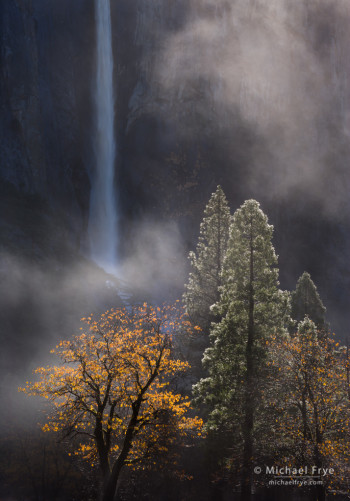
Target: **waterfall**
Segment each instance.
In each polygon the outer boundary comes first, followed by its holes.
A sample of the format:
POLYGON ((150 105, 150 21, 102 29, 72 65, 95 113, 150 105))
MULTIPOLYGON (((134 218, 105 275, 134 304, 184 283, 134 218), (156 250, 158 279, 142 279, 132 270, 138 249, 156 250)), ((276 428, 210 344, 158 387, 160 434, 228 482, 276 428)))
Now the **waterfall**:
POLYGON ((90 250, 91 258, 108 272, 112 272, 116 269, 117 251, 117 211, 114 184, 114 166, 116 155, 116 145, 114 133, 114 105, 112 35, 111 23, 110 0, 95 0, 95 9, 97 40, 97 70, 95 88, 96 126, 94 141, 95 157, 95 170, 93 175, 90 202, 89 227, 90 250))

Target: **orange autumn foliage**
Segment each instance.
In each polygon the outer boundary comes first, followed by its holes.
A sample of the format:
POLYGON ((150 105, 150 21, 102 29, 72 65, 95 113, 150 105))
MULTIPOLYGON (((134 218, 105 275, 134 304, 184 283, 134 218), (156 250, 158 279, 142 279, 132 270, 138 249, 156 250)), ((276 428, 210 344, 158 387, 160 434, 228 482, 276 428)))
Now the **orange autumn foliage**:
POLYGON ((346 374, 344 367, 345 348, 340 346, 332 337, 327 337, 317 332, 314 324, 307 318, 299 325, 303 327, 293 338, 273 339, 270 346, 271 367, 275 370, 273 388, 275 397, 270 397, 275 417, 274 427, 276 438, 283 446, 284 455, 283 464, 295 466, 304 465, 313 465, 334 469, 334 473, 323 478, 324 485, 330 490, 342 490, 350 487, 350 450, 349 446, 350 406, 347 393, 346 374))
POLYGON ((101 467, 106 483, 125 465, 135 465, 153 462, 158 455, 166 452, 173 443, 181 441, 187 434, 201 435, 202 420, 196 417, 187 417, 187 412, 190 408, 190 401, 172 389, 171 382, 176 376, 189 368, 189 363, 174 356, 174 336, 181 331, 190 334, 192 326, 179 311, 179 306, 152 307, 146 304, 130 309, 117 309, 108 311, 96 319, 92 316, 82 319, 85 324, 81 334, 60 343, 52 352, 61 360, 61 365, 36 368, 35 373, 39 378, 37 382, 29 382, 21 390, 30 395, 39 395, 51 401, 53 409, 43 429, 63 433, 67 436, 78 437, 79 445, 77 452, 94 464, 98 463, 101 467))

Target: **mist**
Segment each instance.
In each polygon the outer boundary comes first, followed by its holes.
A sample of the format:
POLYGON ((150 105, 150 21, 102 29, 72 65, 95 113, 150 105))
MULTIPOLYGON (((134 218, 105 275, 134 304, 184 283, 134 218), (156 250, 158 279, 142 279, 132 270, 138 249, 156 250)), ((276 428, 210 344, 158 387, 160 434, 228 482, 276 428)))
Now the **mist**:
MULTIPOLYGON (((305 199, 325 217, 342 218, 349 209, 349 180, 344 159, 349 153, 350 120, 348 79, 349 75, 349 31, 350 7, 347 1, 330 2, 325 0, 315 0, 307 2, 291 2, 287 0, 237 0, 233 2, 222 0, 193 0, 188 3, 187 23, 183 29, 166 37, 156 70, 162 83, 164 95, 191 112, 189 103, 195 86, 200 87, 205 82, 205 95, 199 105, 207 121, 217 121, 219 127, 230 129, 238 116, 264 143, 261 153, 255 151, 253 164, 246 166, 246 191, 275 201, 289 201, 305 199)), ((184 126, 184 135, 194 138, 197 132, 194 128, 184 126)), ((231 141, 236 141, 233 130, 231 141)))
POLYGON ((117 273, 134 292, 157 301, 174 300, 182 293, 183 285, 186 280, 188 270, 185 256, 186 248, 178 225, 174 222, 165 223, 147 220, 137 222, 131 235, 129 235, 130 243, 129 252, 122 261, 117 273))
POLYGON ((1 351, 0 355, 1 377, 0 393, 4 403, 0 417, 1 422, 13 425, 16 420, 23 421, 27 426, 31 426, 39 402, 32 402, 17 391, 18 386, 23 386, 24 382, 31 379, 33 368, 58 362, 50 352, 62 339, 68 339, 79 333, 80 319, 85 315, 92 313, 98 314, 108 308, 121 306, 122 302, 115 287, 111 287, 108 281, 109 276, 92 263, 82 257, 72 257, 64 262, 47 257, 37 261, 3 251, 0 256, 0 303, 1 307, 0 326, 1 351))
POLYGON ((3 251, 0 256, 0 301, 1 305, 0 324, 0 336, 2 349, 0 355, 1 377, 0 393, 7 405, 3 407, 0 416, 0 422, 13 424, 17 419, 21 426, 29 427, 36 423, 36 411, 40 402, 30 400, 16 390, 33 377, 32 372, 36 367, 59 362, 50 352, 62 339, 68 339, 79 333, 80 319, 92 313, 98 315, 108 309, 126 306, 131 303, 147 301, 155 304, 180 298, 187 273, 186 253, 179 229, 175 223, 165 224, 144 219, 134 227, 133 234, 129 236, 131 243, 128 254, 120 264, 115 274, 109 274, 88 259, 78 255, 72 255, 64 260, 45 257, 38 261, 3 251))
MULTIPOLYGON (((151 42, 143 48, 139 72, 150 79, 145 88, 138 82, 125 120, 126 134, 121 137, 120 196, 120 217, 123 221, 120 237, 123 250, 115 279, 81 256, 64 262, 29 258, 6 251, 1 255, 2 353, 3 381, 9 381, 15 373, 20 375, 45 362, 50 349, 60 339, 69 337, 77 331, 81 317, 92 312, 122 305, 131 298, 159 301, 180 297, 188 272, 187 251, 194 247, 204 206, 218 183, 222 183, 233 211, 247 198, 258 198, 276 229, 276 247, 279 254, 283 287, 292 289, 303 270, 310 271, 337 326, 345 333, 346 286, 349 282, 347 258, 349 247, 349 179, 347 168, 350 151, 349 71, 350 5, 346 0, 314 0, 295 3, 287 0, 190 0, 177 2, 173 11, 162 6, 166 20, 161 27, 154 21, 159 2, 151 1, 146 16, 151 24, 146 26, 151 42), (132 128, 144 107, 152 112, 163 126, 162 133, 152 131, 155 144, 150 147, 147 138, 133 142, 132 128), (319 234, 313 230, 316 218, 322 218, 325 223, 319 234), (152 216, 147 215, 147 190, 151 190, 152 216), (138 204, 140 210, 132 218, 126 213, 138 204), (208 150, 196 148, 201 140, 208 150), (289 225, 283 234, 282 225, 289 225)), ((30 216, 29 231, 37 232, 37 212, 30 216)), ((144 43, 139 28, 135 33, 135 45, 144 43)), ((121 81, 124 75, 118 59, 116 73, 121 81)), ((32 244, 27 242, 23 247, 28 251, 32 244)), ((53 252, 49 244, 43 252, 53 252)))
MULTIPOLYGON (((292 291, 303 271, 309 272, 327 309, 326 318, 341 343, 346 340, 350 318, 349 297, 350 210, 348 169, 350 154, 350 2, 346 0, 123 0, 111 3, 109 79, 115 99, 110 99, 102 117, 112 119, 109 182, 111 224, 105 228, 106 241, 97 230, 89 250, 89 214, 94 204, 94 150, 96 146, 96 109, 94 97, 97 67, 97 33, 92 1, 7 2, 0 5, 0 13, 5 15, 4 36, 0 37, 4 56, 0 82, 1 133, 0 226, 0 399, 0 439, 10 437, 1 467, 7 471, 7 452, 25 436, 45 442, 37 424, 44 419, 44 404, 17 391, 33 378, 33 368, 60 362, 50 352, 60 341, 80 333, 81 317, 146 301, 155 304, 181 299, 189 271, 188 252, 195 249, 204 208, 219 183, 224 188, 232 213, 247 199, 257 199, 275 229, 273 243, 279 258, 280 288, 292 291), (102 268, 106 259, 96 259, 96 247, 105 252, 108 239, 111 245, 109 274, 102 268)), ((104 224, 106 195, 102 190, 95 208, 104 224)), ((42 462, 42 451, 32 450, 32 460, 42 462)), ((18 464, 30 463, 25 455, 18 464)), ((17 487, 16 471, 12 486, 17 487)))

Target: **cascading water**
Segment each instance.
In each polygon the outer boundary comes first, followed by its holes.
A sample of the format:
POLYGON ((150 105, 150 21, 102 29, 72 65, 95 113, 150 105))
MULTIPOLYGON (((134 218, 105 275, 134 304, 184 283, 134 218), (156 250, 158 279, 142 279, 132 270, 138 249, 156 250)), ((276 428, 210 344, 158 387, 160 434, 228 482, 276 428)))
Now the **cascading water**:
POLYGON ((95 94, 96 102, 96 133, 95 140, 96 164, 94 175, 92 181, 92 187, 90 200, 89 233, 91 258, 108 272, 112 272, 116 270, 117 250, 117 213, 114 183, 114 166, 116 155, 116 144, 114 134, 114 105, 112 35, 111 23, 110 0, 95 0, 95 9, 97 40, 97 70, 95 94))

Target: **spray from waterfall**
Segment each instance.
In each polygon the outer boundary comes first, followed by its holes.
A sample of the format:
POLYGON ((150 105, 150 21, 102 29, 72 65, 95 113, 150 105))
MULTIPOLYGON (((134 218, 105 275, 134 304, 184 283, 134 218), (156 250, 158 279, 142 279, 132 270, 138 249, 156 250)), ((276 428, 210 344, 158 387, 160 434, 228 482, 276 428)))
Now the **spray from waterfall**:
POLYGON ((111 23, 110 0, 95 0, 95 8, 97 43, 97 68, 95 89, 96 117, 96 129, 94 141, 96 160, 95 170, 92 181, 92 187, 90 200, 89 233, 91 258, 108 272, 115 272, 117 256, 117 211, 114 184, 114 166, 116 155, 116 145, 114 133, 114 105, 112 35, 111 23))

